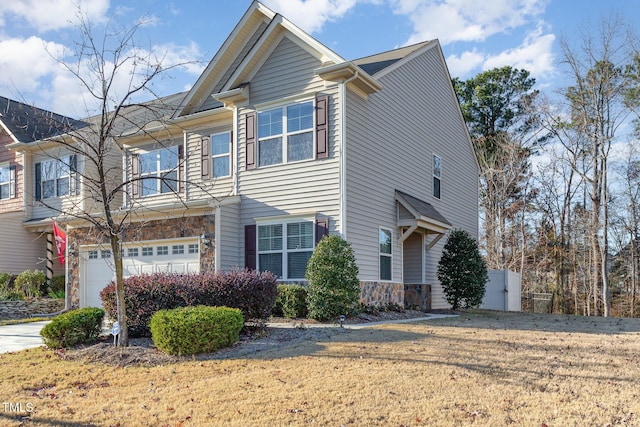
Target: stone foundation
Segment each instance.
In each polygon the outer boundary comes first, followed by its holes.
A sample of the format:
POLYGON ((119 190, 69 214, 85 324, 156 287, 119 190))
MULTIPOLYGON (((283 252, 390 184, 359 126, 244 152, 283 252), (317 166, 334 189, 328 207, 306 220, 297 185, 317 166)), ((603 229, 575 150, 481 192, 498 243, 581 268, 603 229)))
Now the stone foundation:
POLYGON ((431 286, 427 284, 404 284, 404 307, 408 309, 416 309, 424 311, 431 311, 431 286))
POLYGON ((383 306, 392 304, 404 307, 404 286, 402 283, 378 282, 365 281, 360 283, 361 293, 361 302, 366 305, 377 306, 383 306))
POLYGON ((64 299, 46 299, 38 299, 26 301, 0 301, 0 319, 22 319, 31 317, 32 315, 41 314, 50 314, 55 313, 64 309, 64 299))

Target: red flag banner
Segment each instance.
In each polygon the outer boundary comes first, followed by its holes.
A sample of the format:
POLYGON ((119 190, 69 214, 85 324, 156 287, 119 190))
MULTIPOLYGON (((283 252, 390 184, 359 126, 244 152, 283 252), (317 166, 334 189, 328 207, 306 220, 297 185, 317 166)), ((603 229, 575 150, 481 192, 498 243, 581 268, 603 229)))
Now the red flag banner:
POLYGON ((66 234, 61 229, 57 227, 55 220, 51 220, 53 221, 53 232, 55 239, 55 243, 57 248, 59 260, 61 265, 65 264, 66 240, 66 234))

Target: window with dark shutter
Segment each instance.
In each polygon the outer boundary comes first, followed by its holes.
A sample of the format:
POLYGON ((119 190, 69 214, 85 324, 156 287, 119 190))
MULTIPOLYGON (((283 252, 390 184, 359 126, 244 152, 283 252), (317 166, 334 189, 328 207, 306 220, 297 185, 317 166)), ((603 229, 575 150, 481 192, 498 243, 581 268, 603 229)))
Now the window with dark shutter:
POLYGON ((257 228, 255 224, 253 225, 245 225, 245 267, 251 270, 255 270, 257 266, 256 234, 257 228))
POLYGON ((255 169, 257 165, 256 161, 257 139, 257 118, 255 112, 251 112, 246 114, 245 119, 245 125, 246 151, 245 155, 246 159, 246 170, 250 170, 255 169))
POLYGON ((178 149, 178 169, 177 180, 178 180, 176 188, 178 189, 178 192, 183 192, 185 187, 184 166, 184 146, 179 144, 178 149))
POLYGON ((315 116, 316 122, 315 130, 316 132, 316 158, 318 159, 327 158, 329 154, 328 127, 328 95, 323 95, 316 98, 315 116))
POLYGON ((16 166, 15 164, 10 166, 9 191, 9 198, 15 198, 17 193, 17 185, 16 170, 16 166))
POLYGON ((42 187, 41 183, 42 179, 41 168, 41 163, 39 162, 35 164, 35 199, 39 201, 42 197, 42 187))
POLYGON ((209 150, 210 144, 210 140, 208 136, 201 137, 201 178, 207 180, 211 178, 210 167, 209 150))
POLYGON ((319 219, 316 219, 316 229, 315 244, 319 243, 321 239, 325 236, 329 234, 329 219, 327 218, 323 218, 319 219))
POLYGON ((77 155, 70 155, 69 162, 69 171, 70 175, 69 184, 70 187, 69 192, 70 195, 78 195, 79 193, 78 171, 77 160, 77 155))
POLYGON ((131 155, 130 158, 131 166, 131 187, 132 197, 138 197, 140 194, 141 183, 140 178, 140 160, 138 155, 131 155))

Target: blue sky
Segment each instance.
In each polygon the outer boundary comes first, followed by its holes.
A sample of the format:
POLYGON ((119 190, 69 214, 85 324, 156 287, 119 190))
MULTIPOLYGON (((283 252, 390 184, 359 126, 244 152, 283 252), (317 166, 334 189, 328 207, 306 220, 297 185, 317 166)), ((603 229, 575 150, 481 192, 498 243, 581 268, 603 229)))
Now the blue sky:
MULTIPOLYGON (((640 0, 431 0, 264 0, 263 4, 280 13, 346 59, 353 59, 433 38, 439 38, 452 76, 467 79, 484 70, 506 65, 529 70, 542 89, 554 87, 561 78, 559 42, 562 36, 577 47, 581 40, 580 31, 593 28, 612 13, 619 13, 638 32, 640 24, 640 0)), ((219 48, 250 4, 252 0, 176 1, 146 0, 127 1, 117 0, 14 0, 0 4, 0 95, 72 116, 83 116, 74 80, 46 53, 71 47, 78 38, 74 25, 77 9, 81 7, 97 27, 110 20, 126 26, 145 16, 147 23, 137 35, 142 44, 167 53, 168 62, 190 62, 189 66, 173 71, 170 78, 160 81, 157 88, 162 96, 189 89, 207 63, 219 48)))

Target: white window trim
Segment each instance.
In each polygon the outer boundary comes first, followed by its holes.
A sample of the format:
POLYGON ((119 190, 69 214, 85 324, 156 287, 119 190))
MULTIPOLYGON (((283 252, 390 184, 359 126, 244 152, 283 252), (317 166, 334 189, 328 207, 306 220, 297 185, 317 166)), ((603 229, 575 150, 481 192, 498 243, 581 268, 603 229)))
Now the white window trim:
POLYGON ((440 200, 442 199, 442 157, 434 153, 433 155, 432 166, 432 192, 433 194, 433 188, 435 180, 436 179, 438 179, 440 185, 439 186, 439 195, 432 194, 434 198, 440 200), (435 166, 435 161, 436 157, 439 161, 439 175, 436 175, 435 166))
POLYGON ((313 251, 315 248, 316 237, 315 214, 314 216, 292 217, 288 216, 284 217, 273 217, 266 219, 256 219, 256 266, 258 271, 260 271, 260 267, 259 262, 260 258, 260 254, 282 253, 282 276, 277 279, 286 281, 293 280, 305 280, 305 277, 297 278, 292 278, 288 277, 288 264, 286 261, 286 257, 289 252, 308 252, 309 250, 313 251), (309 222, 312 224, 313 238, 313 248, 293 249, 291 250, 287 249, 287 224, 294 223, 300 223, 303 222, 309 222), (259 226, 282 225, 283 229, 282 240, 282 250, 262 251, 259 250, 259 226))
MULTIPOLYGON (((0 164, 0 169, 6 169, 8 173, 8 180, 6 181, 0 182, 0 185, 7 185, 9 188, 9 197, 5 198, 0 198, 0 200, 7 200, 15 198, 15 194, 14 190, 15 186, 15 182, 16 176, 12 177, 12 169, 10 163, 6 163, 4 164, 0 164)), ((15 168, 14 173, 15 175, 15 168)))
POLYGON ((316 116, 315 112, 316 106, 315 97, 307 97, 296 99, 289 99, 285 101, 272 104, 265 104, 256 109, 256 122, 258 127, 258 131, 256 135, 256 151, 257 157, 256 162, 257 168, 265 168, 311 161, 315 160, 317 143, 315 130, 316 126, 316 116), (297 131, 289 133, 286 129, 287 121, 286 108, 296 104, 301 104, 311 102, 313 111, 312 116, 312 127, 308 130, 297 131), (310 132, 312 135, 312 156, 306 159, 291 161, 288 160, 288 136, 300 134, 310 132), (259 138, 259 127, 260 123, 259 118, 260 113, 277 109, 283 109, 282 122, 282 133, 263 138, 259 138), (279 136, 282 140, 282 162, 268 165, 260 165, 260 142, 266 140, 278 138, 279 136))
POLYGON ((393 258, 394 250, 394 234, 392 229, 390 228, 379 226, 378 229, 377 241, 378 251, 378 280, 381 282, 393 282, 394 272, 394 262, 393 258), (382 230, 390 232, 391 244, 391 254, 385 254, 380 251, 380 234, 382 230), (391 261, 390 262, 390 271, 391 275, 390 279, 381 279, 381 271, 380 258, 381 256, 389 257, 391 261))
POLYGON ((209 143, 211 144, 210 148, 211 156, 211 172, 210 176, 214 179, 227 178, 233 175, 232 155, 233 147, 233 143, 231 131, 226 131, 222 132, 218 132, 210 134, 209 143), (229 141, 229 151, 225 154, 221 154, 213 155, 213 137, 221 134, 227 134, 229 141), (228 157, 229 165, 229 174, 227 175, 215 176, 214 160, 216 158, 222 158, 224 157, 228 157))
POLYGON ((40 162, 41 174, 40 182, 42 199, 50 199, 63 197, 71 195, 72 190, 71 175, 72 177, 71 168, 71 156, 65 156, 58 159, 48 159, 40 162), (58 180, 67 178, 68 182, 68 189, 66 194, 58 194, 58 180), (53 179, 44 179, 45 164, 52 164, 53 170, 53 179), (51 196, 45 196, 45 183, 50 181, 53 181, 54 194, 51 196), (62 174, 59 172, 63 169, 60 165, 66 166, 66 174, 62 174))
MULTIPOLYGON (((162 192, 163 183, 162 176, 174 171, 178 174, 179 172, 180 161, 179 154, 179 145, 172 145, 139 153, 139 156, 155 153, 156 155, 157 169, 154 174, 142 173, 142 164, 140 164, 140 181, 141 179, 140 197, 150 197, 159 196, 167 194, 172 194, 172 191, 162 192), (176 163, 175 167, 168 169, 161 169, 162 166, 161 161, 161 152, 165 150, 172 150, 176 149, 176 163), (145 184, 145 178, 153 178, 153 180, 156 185, 156 192, 152 194, 143 195, 145 184)), ((175 181, 176 191, 179 186, 177 181, 175 181)), ((147 180, 148 182, 152 180, 147 180)))

